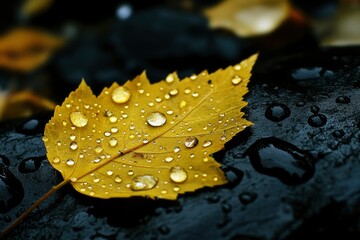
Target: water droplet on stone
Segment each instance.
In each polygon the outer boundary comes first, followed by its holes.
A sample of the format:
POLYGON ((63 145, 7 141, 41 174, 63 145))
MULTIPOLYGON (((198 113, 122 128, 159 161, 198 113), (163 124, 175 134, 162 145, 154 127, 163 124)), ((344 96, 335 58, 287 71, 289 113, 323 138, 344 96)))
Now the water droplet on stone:
POLYGON ((161 225, 158 229, 160 233, 166 235, 170 233, 170 229, 165 225, 161 225))
POLYGON ((319 113, 320 109, 318 106, 313 105, 310 107, 310 111, 314 114, 315 114, 319 113))
POLYGON ((185 143, 184 143, 187 148, 192 148, 198 145, 198 139, 196 137, 192 136, 190 137, 188 137, 185 141, 185 143))
POLYGON ((310 126, 315 127, 321 127, 325 125, 327 121, 327 119, 325 115, 321 114, 315 114, 313 115, 308 118, 308 122, 310 126))
POLYGON ((267 108, 265 112, 265 117, 270 120, 274 122, 278 122, 283 120, 290 116, 291 112, 289 108, 285 105, 280 103, 274 103, 267 107, 267 108))
POLYGON ((342 130, 336 130, 331 134, 336 138, 340 138, 344 136, 345 134, 346 133, 342 130))
POLYGON ((210 147, 212 144, 212 142, 208 140, 207 140, 203 143, 203 147, 210 147))
POLYGON ((70 149, 75 150, 79 147, 78 146, 76 142, 71 142, 70 145, 70 149))
POLYGON ((115 88, 112 93, 112 99, 114 102, 119 104, 127 102, 130 98, 131 97, 131 93, 129 89, 125 87, 121 86, 116 88, 115 88))
POLYGON ((88 121, 87 117, 81 112, 72 112, 70 115, 70 119, 73 125, 77 127, 83 127, 87 125, 88 121))
POLYGON ((233 84, 236 85, 242 82, 242 78, 240 76, 236 75, 234 75, 234 76, 231 81, 232 81, 233 84))
POLYGON ((312 156, 306 151, 299 149, 295 146, 285 141, 271 137, 269 138, 263 138, 252 144, 246 152, 254 169, 260 173, 271 176, 276 177, 285 184, 294 185, 303 183, 309 180, 313 175, 315 170, 312 156))
POLYGON ((143 190, 147 190, 151 189, 155 187, 159 179, 151 175, 138 175, 140 176, 136 176, 132 179, 131 186, 130 186, 132 190, 137 191, 143 190))
POLYGON ((27 158, 21 161, 18 167, 19 172, 24 173, 28 173, 37 171, 40 167, 41 165, 41 161, 45 158, 41 157, 30 157, 32 158, 27 158))
POLYGON ((68 166, 72 166, 76 163, 75 162, 73 159, 69 158, 66 162, 66 163, 68 166))
POLYGON ((174 182, 178 183, 182 183, 182 182, 186 181, 187 177, 188 177, 187 173, 185 169, 179 166, 172 166, 170 170, 170 179, 174 182))
POLYGON ((239 195, 239 200, 245 205, 246 205, 253 202, 257 197, 257 194, 256 193, 248 192, 244 192, 239 195))
POLYGON ((0 165, 0 213, 3 214, 8 212, 13 208, 19 204, 22 200, 24 196, 24 191, 23 187, 21 183, 8 168, 1 164, 0 165))
POLYGON ((166 122, 167 118, 166 117, 163 113, 159 112, 151 112, 147 117, 147 123, 152 126, 155 127, 163 126, 166 122))
POLYGON ((305 102, 301 101, 297 102, 296 105, 297 107, 301 107, 305 105, 305 102))
POLYGON ((350 102, 350 98, 346 96, 340 96, 336 98, 336 103, 347 104, 351 103, 350 102))

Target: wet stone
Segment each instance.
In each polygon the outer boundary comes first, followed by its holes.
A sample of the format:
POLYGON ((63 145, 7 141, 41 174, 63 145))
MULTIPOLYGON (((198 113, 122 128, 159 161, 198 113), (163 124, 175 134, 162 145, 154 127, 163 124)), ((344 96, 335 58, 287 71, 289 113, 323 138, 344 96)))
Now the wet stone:
POLYGON ((19 204, 22 200, 24 196, 24 190, 22 184, 8 168, 4 166, 0 165, 0 213, 6 213, 19 204))
POLYGON ((290 109, 285 105, 280 103, 274 103, 267 107, 267 108, 265 112, 265 117, 270 120, 274 122, 279 122, 289 117, 291 113, 290 109))
POLYGON ((309 180, 314 174, 315 169, 312 156, 307 152, 298 148, 292 144, 277 138, 269 137, 271 138, 263 138, 258 140, 249 147, 246 151, 246 155, 249 156, 251 164, 257 172, 277 178, 284 183, 290 185, 294 185, 301 184, 309 180))
POLYGON ((6 156, 2 155, 0 155, 0 167, 2 165, 6 165, 6 166, 10 165, 10 161, 6 156))
POLYGON ((338 138, 340 138, 344 136, 345 134, 346 133, 342 130, 334 130, 336 131, 332 132, 333 137, 338 138))

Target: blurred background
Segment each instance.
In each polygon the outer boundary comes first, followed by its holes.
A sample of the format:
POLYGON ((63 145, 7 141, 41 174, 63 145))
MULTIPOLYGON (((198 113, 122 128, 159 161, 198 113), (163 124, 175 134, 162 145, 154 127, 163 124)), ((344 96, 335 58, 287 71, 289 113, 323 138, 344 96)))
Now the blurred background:
POLYGON ((360 45, 360 0, 252 0, 215 0, 203 1, 199 0, 125 1, 116 0, 96 1, 77 0, 76 2, 68 0, 14 0, 0 2, 0 121, 30 116, 45 110, 52 110, 56 105, 61 103, 68 94, 77 87, 83 77, 97 95, 103 88, 114 82, 122 84, 146 70, 149 79, 153 82, 164 79, 168 73, 175 71, 182 77, 201 72, 204 68, 211 71, 238 63, 244 58, 256 52, 260 53, 259 65, 262 61, 268 64, 279 56, 308 52, 325 48, 339 48, 360 45))

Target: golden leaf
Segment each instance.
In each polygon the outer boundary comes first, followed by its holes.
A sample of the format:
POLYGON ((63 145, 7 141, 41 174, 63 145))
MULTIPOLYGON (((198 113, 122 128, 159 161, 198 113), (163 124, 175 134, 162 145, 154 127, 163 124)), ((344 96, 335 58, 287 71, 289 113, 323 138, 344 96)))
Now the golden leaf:
POLYGON ((64 41, 62 38, 51 35, 37 30, 25 28, 20 28, 11 31, 4 36, 0 37, 0 67, 6 68, 12 70, 18 71, 27 72, 31 71, 38 67, 47 61, 56 49, 63 45, 64 41))
POLYGON ((26 18, 31 17, 40 13, 44 11, 50 7, 54 2, 54 0, 25 0, 21 7, 20 12, 21 15, 26 18))
POLYGON ((286 18, 289 15, 290 5, 287 0, 255 0, 251 1, 245 0, 226 0, 204 11, 205 15, 209 18, 210 26, 213 28, 224 28, 229 30, 242 37, 250 37, 269 33, 276 29, 286 18))
POLYGON ((220 169, 220 165, 210 155, 222 149, 227 141, 252 123, 242 118, 244 113, 240 111, 247 103, 242 99, 246 93, 252 67, 257 56, 255 55, 235 66, 209 74, 205 71, 180 81, 175 73, 168 75, 166 80, 151 85, 144 73, 120 87, 116 82, 109 88, 105 88, 99 97, 95 96, 83 80, 78 89, 70 94, 61 106, 57 106, 53 117, 45 127, 44 141, 46 146, 48 159, 54 168, 60 171, 65 181, 69 181, 78 192, 94 197, 105 198, 144 196, 155 198, 176 199, 178 194, 192 191, 207 186, 211 187, 228 182, 220 169))

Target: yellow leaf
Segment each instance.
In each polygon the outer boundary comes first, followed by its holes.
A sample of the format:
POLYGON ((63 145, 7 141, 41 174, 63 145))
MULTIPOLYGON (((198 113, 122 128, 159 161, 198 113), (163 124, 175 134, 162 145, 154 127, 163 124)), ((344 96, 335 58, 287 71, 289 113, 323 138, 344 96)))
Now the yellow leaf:
POLYGON ((48 160, 78 192, 94 197, 107 198, 141 196, 153 198, 176 199, 178 194, 192 191, 206 186, 210 187, 223 184, 227 182, 219 164, 210 155, 222 149, 227 141, 252 123, 243 118, 244 113, 240 111, 247 104, 242 98, 246 94, 252 67, 257 57, 255 55, 237 65, 209 74, 205 71, 180 81, 175 73, 168 75, 166 80, 151 85, 144 73, 120 87, 116 82, 109 88, 105 88, 97 98, 83 80, 78 89, 70 94, 61 106, 57 106, 53 117, 45 127, 44 141, 46 146, 48 160))
POLYGON ((20 13, 23 17, 27 18, 38 14, 44 11, 51 6, 54 2, 54 0, 25 0, 22 6, 21 5, 20 13))
POLYGON ((245 0, 226 0, 210 8, 205 10, 205 14, 209 19, 210 26, 213 28, 224 28, 229 30, 242 37, 248 37, 261 35, 270 33, 278 27, 285 20, 289 13, 290 5, 287 0, 255 0, 251 1, 245 0))
POLYGON ((26 72, 30 72, 44 63, 49 59, 53 52, 64 44, 64 40, 62 38, 51 35, 37 30, 25 28, 19 28, 11 31, 6 34, 0 38, 0 67, 5 68, 12 70, 26 72))

